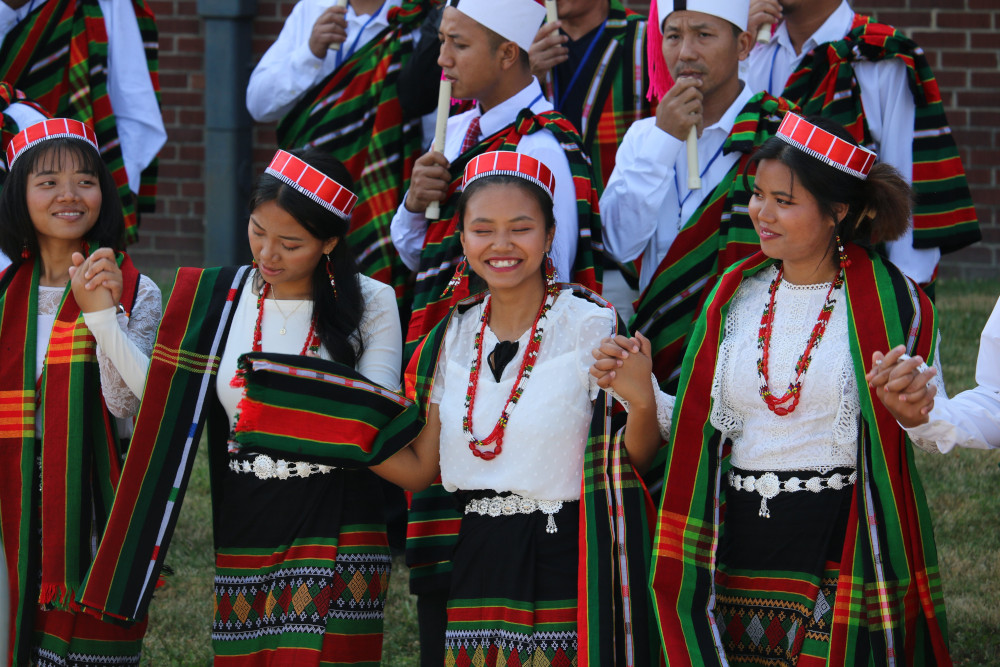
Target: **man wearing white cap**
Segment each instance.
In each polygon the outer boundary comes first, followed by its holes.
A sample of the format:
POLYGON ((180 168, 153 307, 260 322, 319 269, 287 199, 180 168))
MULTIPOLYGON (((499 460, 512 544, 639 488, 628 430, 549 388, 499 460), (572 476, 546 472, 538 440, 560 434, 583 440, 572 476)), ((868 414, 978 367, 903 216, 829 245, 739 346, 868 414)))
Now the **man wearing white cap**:
POLYGON ((641 258, 640 289, 642 293, 631 328, 642 331, 653 343, 655 374, 667 386, 680 364, 686 336, 705 290, 712 288, 715 276, 733 262, 757 250, 757 239, 744 206, 750 200, 741 178, 751 150, 773 134, 788 104, 768 95, 755 95, 738 74, 738 64, 749 52, 753 40, 746 30, 749 0, 668 0, 653 4, 649 24, 648 53, 652 96, 660 98, 655 117, 638 121, 629 129, 617 154, 616 166, 600 202, 606 251, 620 263, 641 258), (701 181, 699 189, 689 187, 689 165, 684 143, 693 127, 697 132, 697 174, 701 181))
POLYGON ((958 250, 981 238, 962 164, 945 115, 937 85, 924 54, 917 44, 888 25, 876 23, 853 11, 847 0, 753 0, 751 14, 755 21, 779 22, 769 42, 753 48, 745 64, 745 78, 752 87, 785 97, 799 105, 804 113, 825 115, 846 126, 860 143, 876 148, 880 160, 896 167, 913 186, 916 194, 912 229, 904 237, 886 244, 890 260, 926 288, 933 281, 941 254, 958 250))
POLYGON ((689 2, 666 0, 657 5, 662 36, 662 54, 675 84, 663 93, 654 117, 637 122, 629 129, 617 154, 616 165, 600 203, 605 229, 605 246, 617 261, 628 262, 643 256, 639 287, 643 291, 649 284, 659 264, 682 227, 738 159, 738 154, 721 152, 739 112, 753 96, 752 90, 738 77, 738 63, 748 55, 752 38, 745 31, 748 15, 748 0, 694 0, 689 2), (702 180, 701 191, 689 189, 685 141, 692 127, 698 130, 698 166, 702 180), (675 12, 674 5, 686 7, 675 12))
POLYGON ((515 150, 535 158, 549 167, 555 178, 555 204, 556 232, 551 254, 559 281, 580 280, 580 271, 592 268, 589 245, 578 244, 579 230, 597 226, 596 197, 591 205, 583 189, 593 191, 591 171, 578 134, 553 108, 530 69, 528 51, 545 16, 545 8, 534 0, 462 0, 455 6, 445 8, 440 29, 441 48, 439 60, 445 78, 452 83, 452 97, 478 101, 473 109, 449 118, 444 152, 430 151, 416 161, 409 188, 391 223, 392 241, 407 266, 418 272, 407 342, 412 345, 446 315, 452 303, 465 295, 464 282, 448 300, 440 296, 462 255, 455 231, 454 211, 464 165, 470 158, 488 150, 515 150), (431 202, 441 202, 440 215, 429 221, 424 213, 431 202), (588 180, 586 189, 579 181, 588 180))

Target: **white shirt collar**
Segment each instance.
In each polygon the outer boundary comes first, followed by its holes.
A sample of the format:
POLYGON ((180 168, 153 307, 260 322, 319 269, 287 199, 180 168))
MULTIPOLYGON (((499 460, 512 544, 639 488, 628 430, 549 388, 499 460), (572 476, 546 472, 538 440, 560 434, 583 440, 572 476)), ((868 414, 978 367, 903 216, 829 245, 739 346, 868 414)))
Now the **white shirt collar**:
POLYGON ((775 39, 780 47, 786 50, 792 58, 799 58, 821 44, 840 40, 850 31, 855 14, 846 0, 843 0, 838 7, 816 31, 803 44, 801 53, 796 56, 787 29, 787 25, 784 21, 780 24, 775 33, 775 39))
MULTIPOLYGON (((4 2, 0 2, 0 32, 4 36, 12 30, 23 17, 19 15, 19 11, 12 8, 4 2)), ((26 5, 20 9, 23 10, 29 6, 26 5)))
POLYGON ((544 98, 540 84, 536 78, 532 77, 531 83, 516 94, 500 103, 480 116, 480 126, 481 132, 484 137, 490 136, 513 122, 521 110, 529 107, 534 111, 539 112, 551 109, 551 105, 544 98))
MULTIPOLYGON (((388 26, 388 12, 394 6, 399 6, 402 0, 385 0, 371 23, 375 25, 388 26)), ((352 4, 348 3, 347 13, 345 19, 349 22, 353 22, 362 25, 368 20, 369 14, 357 15, 352 4)))
POLYGON ((741 110, 745 107, 749 100, 753 97, 754 93, 746 83, 741 78, 742 89, 734 100, 717 122, 703 129, 703 135, 710 132, 719 131, 723 132, 725 136, 729 135, 741 110))

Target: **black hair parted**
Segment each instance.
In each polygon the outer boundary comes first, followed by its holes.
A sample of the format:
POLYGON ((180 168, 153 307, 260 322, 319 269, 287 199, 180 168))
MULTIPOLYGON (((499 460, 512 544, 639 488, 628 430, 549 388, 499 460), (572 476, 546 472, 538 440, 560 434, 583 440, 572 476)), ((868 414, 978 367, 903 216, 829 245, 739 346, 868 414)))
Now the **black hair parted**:
MULTIPOLYGON (((357 264, 352 250, 347 240, 349 221, 342 218, 270 174, 264 173, 258 179, 250 195, 249 206, 251 213, 262 204, 273 202, 299 222, 312 236, 322 241, 337 238, 338 242, 330 254, 337 294, 331 286, 327 271, 327 258, 321 257, 313 272, 312 279, 313 311, 316 323, 316 331, 323 345, 335 361, 354 367, 364 352, 363 338, 359 329, 363 319, 366 305, 362 295, 357 264)), ((330 154, 319 149, 310 148, 288 151, 347 189, 354 190, 353 180, 344 165, 330 154)))
MULTIPOLYGON (((794 177, 816 200, 821 212, 835 220, 837 232, 844 243, 852 242, 867 246, 898 239, 904 235, 909 227, 913 200, 912 189, 893 166, 876 162, 864 180, 825 163, 774 135, 756 150, 751 159, 751 168, 744 173, 744 185, 749 190, 750 173, 756 171, 755 167, 764 160, 776 160, 789 167, 794 177), (837 204, 847 204, 848 210, 841 219, 835 213, 837 204)), ((811 116, 805 119, 820 128, 857 146, 851 134, 839 123, 821 116, 811 116)))
POLYGON ((109 247, 117 251, 124 250, 125 225, 121 202, 114 179, 97 150, 84 140, 67 137, 58 137, 43 141, 20 154, 7 175, 0 198, 0 250, 17 266, 23 262, 22 252, 26 247, 31 256, 39 256, 39 242, 27 203, 27 190, 31 174, 41 171, 58 171, 75 162, 82 171, 92 174, 97 179, 101 194, 101 207, 95 224, 84 236, 83 240, 95 247, 109 247))

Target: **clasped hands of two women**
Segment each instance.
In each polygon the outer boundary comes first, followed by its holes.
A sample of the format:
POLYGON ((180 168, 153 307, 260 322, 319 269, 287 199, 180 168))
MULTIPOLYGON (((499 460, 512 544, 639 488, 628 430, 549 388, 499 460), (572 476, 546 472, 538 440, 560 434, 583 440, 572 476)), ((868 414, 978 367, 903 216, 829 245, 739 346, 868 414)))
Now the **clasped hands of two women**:
POLYGON ((115 253, 111 248, 100 248, 87 257, 79 252, 72 253, 73 266, 68 268, 74 297, 82 312, 87 313, 118 307, 123 289, 123 278, 117 263, 115 253))
MULTIPOLYGON (((931 382, 937 371, 932 367, 927 367, 922 357, 906 355, 904 346, 900 345, 886 353, 874 352, 872 366, 865 378, 883 404, 904 429, 927 423, 937 389, 931 382)), ((591 375, 595 377, 599 386, 612 389, 622 398, 630 402, 650 403, 654 401, 652 384, 649 379, 652 367, 651 343, 639 332, 632 338, 620 335, 603 340, 600 347, 592 351, 595 361, 590 370, 591 375)))

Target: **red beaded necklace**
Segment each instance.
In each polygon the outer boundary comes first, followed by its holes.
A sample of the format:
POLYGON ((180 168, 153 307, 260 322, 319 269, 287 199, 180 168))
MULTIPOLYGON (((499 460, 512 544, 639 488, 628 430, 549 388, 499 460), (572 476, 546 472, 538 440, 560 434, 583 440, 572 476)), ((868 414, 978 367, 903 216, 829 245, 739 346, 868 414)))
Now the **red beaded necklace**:
MULTIPOLYGON (((265 281, 259 292, 257 303, 257 316, 253 333, 252 352, 262 352, 262 324, 264 309, 264 302, 270 290, 270 284, 265 281)), ((320 341, 316 331, 315 317, 313 317, 303 346, 299 356, 317 356, 320 345, 320 341)), ((243 369, 238 369, 230 384, 233 388, 246 386, 243 369)))
POLYGON ((769 301, 762 315, 758 337, 758 348, 762 351, 757 366, 760 383, 760 394, 770 410, 779 416, 785 416, 794 411, 800 399, 801 391, 801 378, 809 366, 813 349, 818 346, 832 314, 836 299, 832 296, 834 291, 843 284, 843 270, 840 271, 828 290, 824 304, 803 353, 799 357, 795 366, 796 376, 789 384, 786 393, 779 397, 774 396, 769 389, 769 376, 768 371, 770 343, 775 310, 775 299, 777 290, 783 275, 783 267, 780 267, 769 288, 769 301), (791 400, 790 406, 783 405, 791 400))
POLYGON ((539 326, 540 322, 552 306, 557 294, 549 291, 543 300, 532 325, 528 344, 516 379, 498 421, 486 439, 480 440, 473 435, 473 411, 482 361, 482 342, 491 310, 491 301, 489 295, 483 311, 479 330, 474 340, 475 357, 470 370, 469 382, 465 400, 466 413, 463 419, 463 430, 469 441, 469 447, 474 455, 485 460, 491 460, 501 453, 504 433, 511 411, 523 393, 526 384, 538 355, 543 334, 543 328, 539 326), (493 450, 483 449, 495 443, 493 450))

